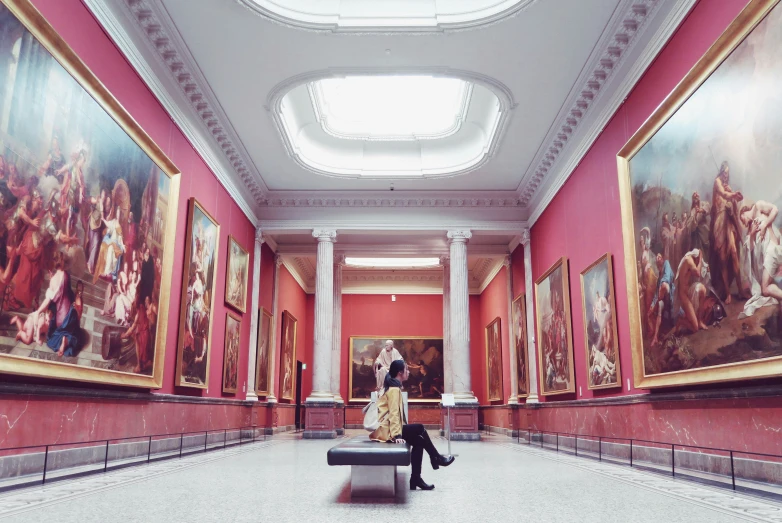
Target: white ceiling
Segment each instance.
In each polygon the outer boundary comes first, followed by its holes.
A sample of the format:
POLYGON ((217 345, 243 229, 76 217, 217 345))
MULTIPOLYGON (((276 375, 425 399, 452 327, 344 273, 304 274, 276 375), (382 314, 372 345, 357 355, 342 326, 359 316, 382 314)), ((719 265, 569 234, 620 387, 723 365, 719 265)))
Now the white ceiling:
POLYGON ((288 257, 307 257, 315 247, 311 229, 326 227, 338 230, 336 251, 360 255, 447 253, 446 230, 471 229, 468 254, 498 260, 517 245, 520 234, 538 218, 645 70, 692 7, 696 0, 532 0, 517 3, 521 8, 495 13, 468 30, 469 23, 439 26, 413 34, 380 26, 361 31, 305 29, 247 7, 247 0, 83 0, 248 217, 261 229, 273 247, 288 257), (349 74, 434 74, 456 77, 487 86, 507 101, 504 133, 479 169, 450 178, 394 181, 393 192, 384 180, 331 178, 305 169, 287 151, 270 111, 275 97, 296 85, 322 77, 349 74))

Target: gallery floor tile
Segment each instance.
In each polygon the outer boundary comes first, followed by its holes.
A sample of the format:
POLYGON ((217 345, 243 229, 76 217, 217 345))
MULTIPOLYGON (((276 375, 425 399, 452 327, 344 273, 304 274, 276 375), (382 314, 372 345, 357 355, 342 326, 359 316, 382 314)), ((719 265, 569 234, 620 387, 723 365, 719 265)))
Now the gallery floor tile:
MULTIPOLYGON (((401 468, 397 478, 398 494, 393 500, 350 500, 350 467, 328 467, 325 452, 340 440, 302 440, 300 434, 284 434, 264 442, 116 471, 0 495, 0 520, 18 522, 178 522, 182 521, 257 522, 320 521, 359 522, 389 520, 429 521, 632 522, 692 522, 771 521, 782 522, 782 505, 686 482, 519 445, 502 436, 484 436, 482 443, 454 442, 451 449, 459 457, 451 467, 433 472, 425 459, 423 478, 437 486, 433 492, 408 491, 409 468, 401 468)), ((444 452, 448 443, 435 436, 436 445, 444 452)), ((349 431, 348 437, 360 433, 349 431)))

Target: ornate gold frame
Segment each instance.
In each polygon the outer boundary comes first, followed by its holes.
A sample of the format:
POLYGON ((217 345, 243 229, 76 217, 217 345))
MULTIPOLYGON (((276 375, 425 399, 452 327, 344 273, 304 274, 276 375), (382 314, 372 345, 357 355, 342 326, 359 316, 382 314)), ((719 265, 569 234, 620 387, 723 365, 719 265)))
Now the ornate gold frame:
POLYGON ((616 301, 614 283, 612 257, 610 253, 606 253, 598 258, 597 260, 581 271, 580 276, 581 289, 584 338, 587 372, 587 385, 589 390, 616 388, 622 388, 622 383, 621 368, 617 330, 616 301), (616 355, 616 376, 617 382, 612 384, 593 386, 589 375, 589 363, 590 351, 588 339, 586 297, 584 283, 584 276, 591 270, 604 261, 607 260, 607 265, 609 285, 609 291, 612 297, 611 310, 613 318, 612 326, 614 345, 614 352, 616 355))
POLYGON ((152 376, 144 376, 131 373, 87 367, 52 361, 36 360, 4 354, 0 355, 0 372, 12 374, 155 389, 163 387, 163 379, 173 263, 180 181, 181 174, 173 163, 59 35, 29 0, 0 0, 49 53, 112 118, 147 155, 170 180, 170 191, 164 238, 160 295, 152 376))
MULTIPOLYGON (((352 395, 353 369, 352 360, 354 339, 400 339, 443 340, 444 344, 444 338, 435 336, 382 336, 358 335, 356 336, 350 336, 349 340, 348 377, 349 377, 348 386, 348 402, 365 403, 369 403, 369 398, 354 398, 352 395)), ((408 399, 409 403, 440 403, 441 399, 408 399)))
POLYGON ((570 387, 566 390, 547 392, 544 389, 545 379, 543 361, 543 351, 539 340, 537 344, 538 369, 540 394, 544 396, 566 394, 575 392, 574 353, 573 354, 572 325, 569 280, 569 266, 567 257, 562 257, 555 262, 543 275, 536 280, 535 284, 536 326, 536 338, 540 339, 541 325, 540 308, 538 287, 544 280, 548 278, 553 271, 562 266, 563 270, 562 287, 562 291, 565 313, 567 345, 567 354, 569 361, 569 371, 570 387))
POLYGON ((225 288, 225 303, 242 313, 246 313, 246 309, 249 275, 249 261, 250 259, 248 250, 244 249, 240 243, 236 239, 233 235, 228 235, 228 243, 225 288), (244 254, 246 258, 244 278, 244 293, 241 306, 230 301, 228 297, 228 284, 232 259, 232 244, 235 244, 244 254))
POLYGON ((186 234, 186 246, 183 260, 182 283, 182 291, 180 305, 179 327, 177 347, 177 356, 175 386, 203 389, 209 389, 209 375, 212 352, 212 339, 215 301, 214 297, 217 277, 216 270, 218 266, 219 250, 220 226, 216 219, 192 196, 189 201, 186 234), (210 292, 210 315, 208 339, 208 347, 205 384, 199 385, 182 381, 182 361, 184 342, 188 280, 188 267, 184 264, 189 264, 192 254, 192 235, 194 212, 196 207, 216 226, 214 261, 215 271, 210 292))
MULTIPOLYGON (((518 399, 527 398, 529 395, 529 374, 528 333, 529 326, 527 325, 526 292, 523 292, 512 300, 511 309, 511 316, 513 309, 513 304, 520 300, 521 308, 521 318, 524 323, 527 336, 522 342, 522 349, 526 352, 524 353, 526 365, 525 387, 526 393, 520 394, 515 390, 518 399)), ((515 324, 510 327, 511 342, 515 344, 515 324)), ((518 383, 518 361, 514 362, 516 366, 517 380, 518 383)), ((519 347, 515 347, 518 353, 519 347)))
POLYGON ((297 370, 297 361, 296 357, 297 347, 297 328, 298 320, 289 311, 284 310, 282 314, 281 323, 281 334, 280 339, 281 345, 280 354, 279 371, 280 399, 295 401, 297 370), (291 396, 283 396, 284 363, 283 352, 284 334, 286 321, 293 321, 293 347, 291 364, 292 366, 291 371, 292 375, 291 382, 291 396))
POLYGON ((260 354, 259 352, 261 344, 261 329, 263 318, 267 317, 269 320, 269 337, 267 345, 267 385, 271 383, 271 370, 272 370, 268 364, 269 358, 273 349, 272 345, 274 329, 275 327, 273 315, 264 308, 262 307, 258 309, 259 314, 256 353, 255 386, 256 395, 261 396, 267 396, 270 394, 270 390, 260 390, 258 386, 260 374, 260 354))
POLYGON ((782 374, 782 356, 755 361, 726 364, 707 368, 686 370, 654 375, 646 375, 644 367, 643 340, 637 279, 631 275, 636 274, 636 246, 634 240, 634 222, 632 208, 630 177, 630 162, 635 155, 706 80, 777 4, 780 0, 751 0, 725 31, 618 153, 617 158, 622 225, 624 245, 631 344, 633 363, 634 385, 638 388, 666 387, 687 384, 710 383, 777 376, 782 374))
POLYGON ((222 375, 222 392, 227 393, 236 393, 237 391, 239 379, 238 366, 240 355, 237 353, 237 388, 232 388, 226 387, 225 378, 225 368, 227 360, 228 332, 228 322, 229 318, 234 320, 238 323, 240 332, 241 332, 241 328, 242 318, 233 312, 227 311, 226 314, 226 326, 224 336, 223 370, 222 375))
POLYGON ((486 378, 487 402, 503 401, 503 381, 502 350, 502 339, 501 318, 497 317, 485 326, 485 351, 486 373, 486 378), (499 365, 500 373, 499 379, 500 397, 491 397, 490 381, 489 350, 489 330, 496 322, 498 325, 498 334, 500 366, 499 365))

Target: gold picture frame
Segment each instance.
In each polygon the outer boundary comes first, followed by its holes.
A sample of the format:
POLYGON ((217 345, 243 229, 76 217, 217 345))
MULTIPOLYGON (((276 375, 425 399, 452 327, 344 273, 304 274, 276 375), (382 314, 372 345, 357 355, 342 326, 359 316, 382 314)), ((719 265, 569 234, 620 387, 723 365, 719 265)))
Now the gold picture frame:
POLYGON ((583 270, 580 274, 585 350, 587 369, 587 385, 590 390, 622 387, 622 382, 616 319, 616 303, 614 287, 612 256, 607 252, 583 270), (592 290, 598 291, 607 291, 609 295, 594 300, 590 299, 592 290), (591 323, 588 317, 588 311, 601 305, 603 309, 596 309, 591 323), (592 355, 591 339, 595 338, 596 333, 597 339, 593 345, 596 352, 592 355), (597 332, 589 326, 598 325, 597 332), (600 373, 595 378, 593 370, 600 373), (601 383, 593 384, 599 379, 601 383))
MULTIPOLYGON (((776 356, 699 366, 689 363, 679 370, 647 368, 644 329, 649 329, 649 320, 643 325, 642 314, 650 308, 644 303, 645 310, 641 311, 640 286, 636 275, 641 271, 637 248, 636 229, 633 201, 634 186, 631 177, 633 159, 676 117, 679 111, 697 97, 701 101, 699 112, 705 114, 722 109, 717 104, 705 105, 698 92, 706 86, 705 94, 713 91, 725 75, 734 74, 734 79, 728 78, 723 91, 733 97, 736 85, 735 79, 741 76, 748 47, 744 46, 741 52, 733 55, 775 8, 779 9, 777 0, 751 0, 724 32, 617 154, 618 175, 624 249, 629 316, 629 325, 633 365, 634 386, 643 389, 774 377, 782 374, 782 356, 776 356), (713 79, 716 83, 706 83, 713 79)), ((723 157, 715 158, 710 145, 701 144, 709 155, 707 162, 715 186, 723 171, 723 166, 717 164, 723 157)), ((753 46, 752 55, 778 48, 759 40, 767 36, 760 36, 747 46, 753 46)), ((695 192, 690 214, 701 213, 700 197, 695 203, 695 192)), ((679 172, 680 185, 694 177, 695 173, 679 172)), ((725 323, 734 318, 732 311, 724 310, 725 323)), ((760 109, 767 114, 779 111, 771 107, 760 109)), ((723 142, 731 137, 720 129, 723 134, 718 136, 723 142)), ((733 331, 735 327, 723 325, 721 331, 733 331)), ((690 356, 690 360, 703 361, 703 356, 690 356)), ((740 185, 734 193, 738 199, 742 194, 740 185)), ((756 189, 754 195, 762 198, 765 193, 756 189)), ((751 99, 761 100, 759 91, 751 99)), ((777 26, 781 15, 775 12, 777 26)), ((683 334, 680 339, 688 338, 691 334, 683 334)), ((717 278, 716 274, 711 274, 712 282, 717 278)), ((686 354, 695 354, 691 347, 686 354)), ((755 78, 749 77, 746 82, 752 82, 755 78)), ((692 191, 691 186, 681 191, 692 191)), ((690 137, 685 135, 679 143, 690 137)), ((766 73, 761 79, 772 76, 766 73)), ((750 121, 743 125, 752 127, 750 121)), ((775 65, 779 60, 770 60, 775 65)), ((762 73, 755 71, 756 76, 762 73)))
POLYGON ((511 332, 512 334, 512 343, 515 344, 517 357, 516 366, 518 389, 516 393, 518 399, 526 398, 529 394, 529 376, 528 353, 528 334, 526 300, 526 293, 522 293, 512 301, 512 311, 513 323, 511 332))
POLYGON ((163 249, 155 331, 154 354, 151 359, 151 370, 149 375, 139 373, 114 370, 97 366, 83 366, 65 362, 30 358, 9 354, 0 354, 0 372, 7 374, 154 389, 162 387, 163 382, 171 282, 173 269, 174 253, 173 245, 176 231, 179 190, 181 174, 174 164, 53 28, 29 0, 2 0, 0 7, 8 10, 42 47, 84 91, 151 161, 168 181, 168 194, 164 225, 161 231, 163 249))
POLYGON ((226 267, 225 292, 225 302, 229 305, 242 313, 246 313, 246 307, 249 272, 249 252, 243 248, 233 235, 228 235, 228 257, 226 267))
POLYGON ((382 348, 386 340, 391 339, 410 369, 410 377, 405 387, 408 392, 409 403, 439 403, 444 379, 444 364, 443 357, 444 341, 443 337, 421 336, 394 336, 358 335, 350 337, 349 345, 348 378, 348 402, 357 403, 365 403, 369 401, 371 392, 377 388, 373 370, 375 357, 382 348), (366 360, 372 360, 372 365, 365 365, 366 360), (362 359, 356 359, 363 353, 362 359), (362 351, 356 351, 360 347, 362 351))
POLYGON ((568 259, 562 256, 535 282, 535 295, 539 377, 540 381, 540 392, 543 396, 575 393, 575 383, 569 284, 568 267, 568 259), (548 330, 543 332, 542 293, 549 313, 549 322, 559 322, 559 332, 548 330), (557 389, 553 384, 565 378, 565 385, 557 389), (566 341, 566 347, 555 347, 556 343, 566 341), (555 280, 553 286, 549 279, 555 280))
POLYGON ((208 389, 210 369, 216 281, 219 253, 220 225, 216 220, 193 196, 189 201, 186 235, 179 327, 175 386, 208 389), (193 293, 203 302, 194 308, 190 306, 189 287, 197 285, 196 280, 207 280, 200 284, 200 293, 193 293), (201 233, 195 232, 206 236, 199 242, 203 254, 197 255, 199 260, 193 261, 194 228, 197 232, 200 225, 201 233), (208 322, 204 322, 203 313, 208 310, 208 322), (200 321, 200 325, 192 324, 200 321), (201 313, 196 314, 200 307, 201 313))
POLYGON ((486 385, 487 395, 488 402, 503 401, 502 333, 500 317, 495 317, 485 328, 486 385))
POLYGON ((273 338, 274 324, 274 320, 273 315, 264 308, 260 308, 259 313, 257 343, 256 353, 255 388, 256 395, 261 396, 268 396, 271 391, 269 386, 270 384, 271 369, 269 364, 272 347, 271 342, 273 338))
POLYGON ((297 325, 298 321, 289 311, 285 310, 282 315, 280 343, 281 344, 279 370, 280 398, 286 400, 295 401, 297 364, 296 356, 297 344, 297 325))
POLYGON ((224 352, 223 357, 222 392, 227 393, 236 393, 239 379, 238 369, 239 367, 240 353, 241 325, 242 321, 241 317, 231 312, 226 313, 224 352))

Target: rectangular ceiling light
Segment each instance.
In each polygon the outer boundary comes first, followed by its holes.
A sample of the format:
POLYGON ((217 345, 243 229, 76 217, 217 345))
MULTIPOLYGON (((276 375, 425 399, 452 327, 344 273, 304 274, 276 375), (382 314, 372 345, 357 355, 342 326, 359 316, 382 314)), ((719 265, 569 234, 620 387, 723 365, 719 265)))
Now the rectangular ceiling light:
POLYGON ((440 263, 438 257, 416 258, 379 258, 346 257, 345 262, 348 266, 368 268, 422 268, 437 267, 440 263))

